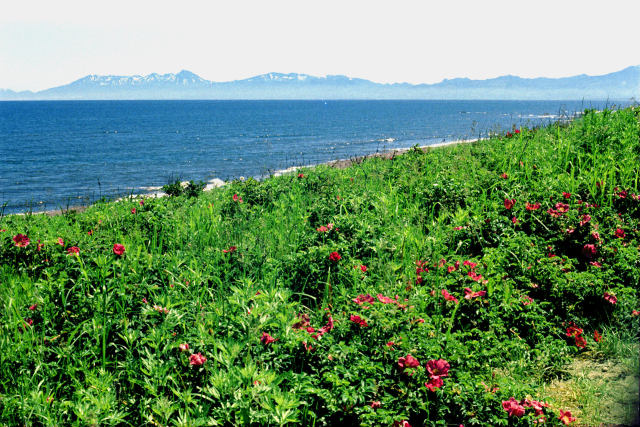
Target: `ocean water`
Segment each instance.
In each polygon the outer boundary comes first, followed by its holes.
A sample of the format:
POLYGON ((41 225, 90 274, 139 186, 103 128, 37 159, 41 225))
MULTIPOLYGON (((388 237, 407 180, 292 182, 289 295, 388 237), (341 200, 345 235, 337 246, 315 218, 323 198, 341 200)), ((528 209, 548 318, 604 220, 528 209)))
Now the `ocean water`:
POLYGON ((35 102, 0 102, 0 212, 11 213, 52 209, 89 203, 102 197, 112 198, 133 193, 144 193, 178 178, 182 180, 227 180, 242 177, 263 177, 291 166, 310 165, 393 149, 485 136, 490 132, 509 130, 515 126, 544 124, 568 117, 587 108, 605 108, 606 102, 536 101, 41 101, 35 102))

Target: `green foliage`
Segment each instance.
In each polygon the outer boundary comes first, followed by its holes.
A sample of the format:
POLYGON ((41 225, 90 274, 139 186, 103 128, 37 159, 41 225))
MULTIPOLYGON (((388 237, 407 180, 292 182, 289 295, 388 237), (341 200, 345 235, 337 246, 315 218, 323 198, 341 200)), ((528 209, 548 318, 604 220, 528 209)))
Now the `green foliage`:
MULTIPOLYGON (((405 419, 413 425, 529 425, 537 418, 529 407, 523 417, 508 416, 501 402, 536 398, 542 385, 563 376, 569 358, 597 347, 604 358, 629 353, 626 343, 638 337, 638 291, 640 279, 639 110, 588 111, 570 124, 557 124, 478 142, 426 150, 415 149, 394 159, 370 158, 344 170, 323 166, 261 181, 248 178, 203 194, 204 183, 170 183, 162 189, 172 197, 98 204, 80 214, 8 216, 0 218, 0 337, 0 424, 257 425, 391 425, 405 419), (443 358, 451 369, 431 391, 424 384, 435 379, 426 367, 443 358), (567 328, 575 324, 587 338, 585 350, 567 328), (412 355, 420 366, 404 368, 399 363, 412 355), (30 244, 16 247, 13 237, 26 234, 30 244), (595 345, 593 331, 604 331, 608 340, 595 345), (113 244, 125 245, 125 253, 117 255, 113 244)), ((558 424, 559 407, 546 407, 547 424, 558 424)))

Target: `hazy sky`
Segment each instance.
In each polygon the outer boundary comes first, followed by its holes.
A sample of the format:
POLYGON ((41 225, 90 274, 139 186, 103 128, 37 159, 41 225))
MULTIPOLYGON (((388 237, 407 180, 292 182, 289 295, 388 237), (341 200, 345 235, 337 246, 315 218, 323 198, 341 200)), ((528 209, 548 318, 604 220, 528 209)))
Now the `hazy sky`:
POLYGON ((383 82, 432 83, 455 77, 486 78, 509 74, 525 77, 560 77, 583 73, 597 75, 640 64, 640 50, 636 45, 638 34, 636 1, 632 0, 545 0, 401 1, 267 0, 181 1, 111 0, 107 1, 75 0, 16 0, 4 2, 0 10, 0 88, 38 90, 67 83, 89 74, 108 74, 123 75, 176 72, 186 68, 209 80, 228 81, 269 72, 295 72, 315 75, 342 74, 383 82))

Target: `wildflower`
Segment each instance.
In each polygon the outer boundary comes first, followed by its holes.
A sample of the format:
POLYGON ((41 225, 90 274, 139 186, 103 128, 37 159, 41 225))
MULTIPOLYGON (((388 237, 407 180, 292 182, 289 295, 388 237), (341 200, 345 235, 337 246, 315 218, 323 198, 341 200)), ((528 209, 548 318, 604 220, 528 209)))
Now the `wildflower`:
POLYGON ((407 368, 415 368, 419 366, 420 364, 418 360, 416 358, 409 354, 408 354, 404 357, 399 357, 398 362, 398 366, 403 370, 407 368))
POLYGON ((325 226, 324 225, 319 227, 315 230, 318 232, 327 232, 330 230, 325 226))
POLYGON ((367 266, 365 265, 360 265, 359 267, 362 273, 366 273, 367 271, 367 266))
POLYGON ((64 241, 60 236, 57 240, 57 244, 61 246, 64 246, 64 241))
POLYGON ((273 342, 275 342, 275 339, 265 332, 263 332, 261 337, 260 340, 263 343, 261 344, 267 345, 273 342))
POLYGON ((376 301, 375 300, 370 294, 363 295, 365 294, 361 294, 356 297, 357 298, 352 299, 356 304, 360 305, 364 303, 365 302, 372 304, 376 301))
POLYGON ((626 190, 623 190, 616 193, 618 197, 622 199, 626 199, 628 194, 626 190))
POLYGON ((38 238, 37 243, 37 251, 40 252, 44 246, 44 244, 40 243, 40 241, 38 238))
POLYGON ((90 236, 93 235, 93 230, 90 230, 86 233, 90 236))
POLYGON ((396 301, 392 299, 392 298, 384 296, 381 294, 377 294, 376 296, 378 300, 379 301, 384 304, 396 303, 394 302, 396 301))
POLYGON ((597 231, 593 231, 591 234, 591 236, 594 240, 599 242, 600 240, 600 235, 597 231))
POLYGON ((180 351, 184 352, 189 350, 189 344, 187 343, 183 343, 179 345, 179 347, 180 351))
POLYGON ((480 281, 482 280, 482 275, 478 274, 473 270, 470 270, 467 275, 472 279, 479 282, 480 281))
POLYGON ((329 256, 329 260, 333 262, 337 262, 341 259, 341 255, 338 252, 334 251, 335 252, 331 252, 331 253, 329 256))
POLYGON ((469 288, 468 287, 464 289, 465 294, 464 298, 468 300, 486 295, 486 291, 482 291, 474 292, 469 288))
POLYGON ((310 322, 310 318, 308 314, 299 314, 298 317, 300 320, 292 325, 292 328, 301 330, 304 329, 309 326, 310 322))
POLYGON ((169 314, 169 309, 161 306, 159 305, 155 305, 154 304, 153 309, 159 313, 169 314))
POLYGON ((25 318, 24 320, 25 322, 28 326, 32 326, 34 322, 33 319, 29 318, 25 318))
POLYGON ((556 203, 555 208, 558 212, 563 213, 564 213, 568 212, 569 208, 569 205, 561 202, 557 202, 559 203, 556 203))
POLYGON ((463 263, 464 266, 468 266, 472 269, 476 269, 475 268, 477 265, 477 263, 472 262, 468 260, 465 260, 463 263))
POLYGON ((583 226, 589 222, 590 222, 591 218, 591 216, 587 214, 583 215, 582 214, 581 220, 579 223, 580 226, 583 226))
POLYGON ((443 386, 443 380, 439 377, 434 377, 429 380, 429 381, 425 383, 425 387, 432 391, 432 392, 439 388, 443 386))
POLYGON ((521 130, 520 132, 520 129, 517 129, 513 132, 516 134, 520 134, 521 130))
POLYGON ((30 241, 28 237, 26 235, 22 234, 18 234, 12 237, 16 247, 25 247, 29 245, 30 241))
POLYGON ((539 202, 532 204, 528 202, 526 204, 526 209, 530 211, 532 211, 540 209, 541 206, 539 202))
POLYGON ((67 249, 67 254, 69 255, 76 254, 76 256, 80 252, 78 247, 76 246, 72 246, 67 249))
POLYGON ((377 409, 381 407, 381 402, 379 401, 373 401, 372 403, 371 401, 370 407, 373 409, 377 409))
POLYGON ((560 410, 560 414, 558 418, 563 424, 567 425, 571 423, 572 422, 576 421, 576 418, 572 416, 570 411, 566 411, 560 410))
POLYGON ((571 322, 570 326, 566 329, 566 335, 567 337, 576 336, 576 337, 582 334, 584 330, 580 328, 575 325, 575 323, 571 322))
POLYGON ((525 412, 525 408, 521 405, 512 397, 506 401, 502 401, 502 405, 504 410, 508 412, 508 416, 514 416, 519 417, 523 416, 525 412))
POLYGON ((514 225, 518 223, 519 222, 517 218, 514 216, 511 220, 514 225))
POLYGON ((234 194, 232 198, 234 202, 241 203, 243 203, 243 199, 239 196, 236 194, 234 194))
POLYGON ((640 311, 636 310, 632 310, 632 314, 631 315, 635 317, 636 316, 640 315, 640 311))
POLYGON ((393 426, 394 427, 411 427, 411 426, 409 422, 405 420, 400 420, 402 421, 394 421, 393 426))
POLYGON ((207 358, 199 352, 200 353, 193 354, 191 355, 189 360, 191 365, 195 366, 199 366, 204 364, 206 362, 207 358))
POLYGON ((304 178, 304 174, 303 173, 299 173, 297 176, 297 178, 301 179, 304 178))
POLYGON ((619 238, 624 239, 626 236, 625 232, 623 229, 619 228, 617 228, 614 234, 617 238, 619 238))
POLYGON ((142 299, 142 303, 147 304, 148 302, 149 301, 145 298, 147 297, 143 297, 142 299))
POLYGON ((223 253, 232 253, 236 251, 237 249, 237 247, 235 246, 231 246, 227 249, 222 249, 223 253))
POLYGON ((600 342, 602 338, 601 334, 596 330, 594 332, 594 339, 596 342, 600 342))
POLYGON ((37 310, 36 309, 38 305, 37 303, 32 305, 29 308, 30 312, 31 311, 37 310))
POLYGON ((613 305, 615 305, 617 302, 617 297, 614 295, 607 292, 604 292, 604 296, 603 294, 604 299, 613 305))
POLYGON ((113 253, 118 256, 122 256, 124 254, 125 250, 125 249, 124 245, 116 243, 116 244, 113 245, 113 253))
POLYGON ((132 208, 131 210, 131 214, 136 214, 137 210, 136 212, 136 208, 132 208))
POLYGON ((426 367, 427 371, 432 379, 448 376, 448 372, 450 368, 449 363, 443 359, 436 360, 429 360, 426 367))
POLYGON ((585 348, 587 344, 585 338, 582 336, 576 336, 575 339, 575 343, 578 348, 585 348))
POLYGON ((582 252, 585 257, 590 258, 594 257, 597 253, 597 250, 594 244, 585 244, 582 249, 582 252))
POLYGON ((461 226, 457 226, 453 228, 453 230, 458 231, 463 229, 465 227, 461 226))
POLYGON ((516 201, 515 199, 504 199, 504 207, 508 210, 509 210, 515 205, 516 201))
POLYGON ((591 265, 597 268, 601 268, 602 266, 602 264, 601 263, 596 261, 592 261, 591 263, 590 261, 590 265, 591 265))
POLYGON ((361 327, 367 327, 368 325, 364 319, 357 315, 352 315, 351 314, 350 319, 353 323, 357 324, 361 327))
POLYGON ((571 197, 571 193, 565 192, 562 193, 565 199, 569 199, 571 197))
POLYGON ((458 303, 458 299, 448 293, 448 291, 444 289, 442 289, 441 292, 446 301, 452 301, 456 303, 458 303))
POLYGON ((532 304, 534 300, 529 296, 525 296, 524 298, 523 305, 527 306, 528 305, 532 304))
POLYGON ((144 199, 142 199, 139 201, 139 205, 142 206, 144 205, 144 199))

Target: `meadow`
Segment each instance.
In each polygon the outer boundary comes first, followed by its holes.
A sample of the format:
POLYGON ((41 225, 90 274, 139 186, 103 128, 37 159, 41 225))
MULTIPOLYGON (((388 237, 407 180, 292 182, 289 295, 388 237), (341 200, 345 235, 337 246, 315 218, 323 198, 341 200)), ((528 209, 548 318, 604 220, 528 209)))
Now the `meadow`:
POLYGON ((599 389, 572 400, 568 383, 595 366, 617 367, 620 376, 634 378, 637 394, 640 266, 640 108, 618 110, 586 111, 571 122, 511 130, 482 141, 423 150, 415 148, 400 156, 358 159, 344 170, 323 165, 264 180, 238 180, 210 192, 189 191, 182 195, 99 203, 80 213, 68 210, 57 216, 35 214, 0 216, 0 425, 400 425, 591 425, 633 422, 637 403, 606 403, 599 389))

